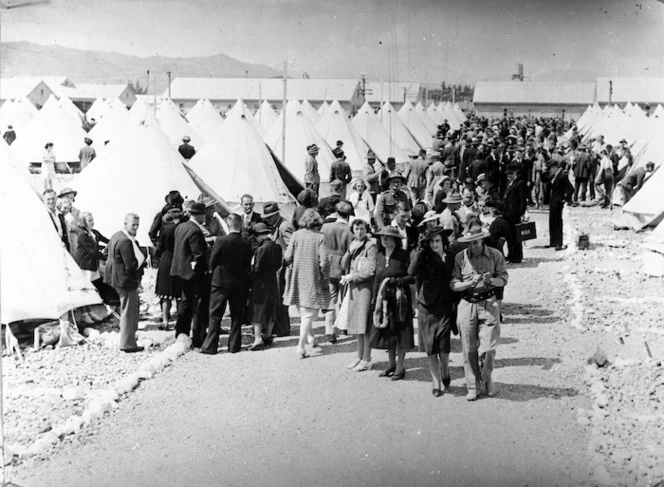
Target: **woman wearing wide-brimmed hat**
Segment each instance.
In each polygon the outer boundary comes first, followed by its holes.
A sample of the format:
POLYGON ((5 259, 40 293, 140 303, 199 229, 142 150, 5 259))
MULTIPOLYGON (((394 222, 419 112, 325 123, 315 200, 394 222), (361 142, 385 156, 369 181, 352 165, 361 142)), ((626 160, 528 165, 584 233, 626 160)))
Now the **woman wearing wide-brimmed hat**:
POLYGON ((455 297, 449 285, 451 279, 454 260, 454 256, 447 252, 447 238, 452 231, 437 227, 428 230, 421 238, 420 244, 413 254, 408 274, 416 278, 417 288, 419 341, 420 351, 426 352, 433 383, 432 393, 436 398, 443 394, 443 388, 448 389, 451 380, 449 370, 450 334, 455 325, 455 297))
POLYGON ((374 312, 374 327, 371 338, 371 344, 373 348, 388 349, 389 363, 387 369, 380 373, 380 377, 389 377, 393 380, 402 380, 406 373, 404 364, 406 352, 415 348, 414 343, 413 312, 411 300, 410 284, 414 282, 413 278, 408 276, 409 254, 401 245, 402 235, 396 227, 386 226, 375 234, 381 239, 382 247, 376 257, 376 269, 372 297, 372 308, 374 312))

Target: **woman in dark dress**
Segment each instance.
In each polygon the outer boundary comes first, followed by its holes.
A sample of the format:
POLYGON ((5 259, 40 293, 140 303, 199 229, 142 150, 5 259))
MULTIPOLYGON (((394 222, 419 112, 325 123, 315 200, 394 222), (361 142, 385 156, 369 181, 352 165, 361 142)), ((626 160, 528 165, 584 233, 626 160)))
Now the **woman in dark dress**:
POLYGON ((447 237, 452 231, 439 227, 429 230, 423 235, 408 270, 409 274, 416 278, 418 293, 418 323, 420 343, 420 351, 426 352, 433 383, 432 394, 436 397, 443 395, 443 388, 448 389, 451 381, 449 370, 450 335, 455 319, 455 298, 449 284, 451 279, 454 262, 454 256, 447 251, 447 237))
POLYGON ((159 262, 156 285, 156 294, 160 299, 160 303, 162 311, 162 323, 158 328, 162 330, 169 330, 170 311, 173 298, 178 306, 181 295, 181 289, 178 280, 170 275, 170 270, 173 257, 175 229, 176 225, 179 224, 182 217, 182 211, 177 206, 173 206, 167 209, 163 217, 163 225, 159 236, 155 253, 155 257, 159 259, 159 262))
POLYGON ((375 234, 381 238, 381 246, 376 258, 376 267, 372 298, 372 308, 374 312, 374 325, 378 319, 388 324, 384 327, 373 326, 371 340, 372 348, 388 350, 389 362, 388 367, 378 376, 385 377, 391 377, 391 380, 402 380, 405 376, 405 369, 404 362, 406 352, 415 348, 414 343, 413 312, 409 284, 413 283, 414 279, 408 275, 409 259, 409 253, 401 248, 401 235, 395 227, 387 226, 375 234))

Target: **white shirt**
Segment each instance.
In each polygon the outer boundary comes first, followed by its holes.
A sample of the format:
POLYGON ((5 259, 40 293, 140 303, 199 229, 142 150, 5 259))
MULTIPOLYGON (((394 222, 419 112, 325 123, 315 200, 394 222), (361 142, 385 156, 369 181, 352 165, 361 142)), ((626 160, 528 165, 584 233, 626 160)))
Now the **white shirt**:
POLYGON ((127 232, 126 229, 122 229, 121 231, 129 238, 132 243, 132 247, 134 251, 135 258, 137 259, 138 263, 138 267, 139 269, 145 260, 145 257, 141 251, 137 242, 136 239, 127 232))
POLYGON ((397 229, 401 235, 402 239, 401 240, 402 248, 406 251, 408 247, 407 236, 407 230, 408 225, 406 224, 403 229, 396 223, 396 220, 392 220, 391 225, 397 229))

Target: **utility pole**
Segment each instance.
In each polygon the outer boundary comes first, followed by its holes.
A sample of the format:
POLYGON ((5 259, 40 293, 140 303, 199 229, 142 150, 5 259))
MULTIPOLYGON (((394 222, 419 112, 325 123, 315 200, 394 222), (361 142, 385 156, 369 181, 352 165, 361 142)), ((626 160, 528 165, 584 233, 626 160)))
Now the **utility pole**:
POLYGON ((609 105, 610 107, 612 103, 613 85, 612 80, 609 80, 609 105))
POLYGON ((167 72, 168 80, 168 98, 171 99, 171 81, 172 83, 171 75, 171 71, 169 71, 167 72))

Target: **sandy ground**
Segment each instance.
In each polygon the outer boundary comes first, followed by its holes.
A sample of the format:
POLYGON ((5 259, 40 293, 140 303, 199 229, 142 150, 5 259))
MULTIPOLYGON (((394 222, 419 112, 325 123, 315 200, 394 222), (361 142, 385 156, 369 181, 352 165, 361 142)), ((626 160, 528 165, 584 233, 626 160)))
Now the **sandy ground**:
POLYGON ((590 483, 589 468, 592 427, 579 421, 579 411, 592 411, 594 397, 588 390, 586 361, 606 335, 605 330, 570 327, 569 290, 562 272, 570 255, 541 247, 548 242, 545 213, 534 212, 541 238, 528 244, 525 263, 509 267, 510 284, 506 291, 505 319, 494 375, 499 395, 467 403, 459 339, 454 339, 451 359, 452 387, 442 398, 433 398, 425 355, 419 352, 408 354, 406 379, 396 383, 377 376, 388 360, 384 352, 374 351, 375 370, 359 373, 345 370, 354 356, 357 343, 349 336, 335 345, 324 344, 309 360, 296 360, 294 336, 278 340, 277 346, 267 351, 211 356, 189 353, 119 403, 120 407, 75 436, 67 437, 46 456, 27 460, 12 468, 10 479, 24 486, 59 485, 311 485, 576 485, 590 483))

